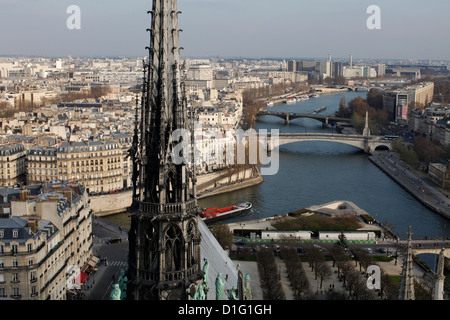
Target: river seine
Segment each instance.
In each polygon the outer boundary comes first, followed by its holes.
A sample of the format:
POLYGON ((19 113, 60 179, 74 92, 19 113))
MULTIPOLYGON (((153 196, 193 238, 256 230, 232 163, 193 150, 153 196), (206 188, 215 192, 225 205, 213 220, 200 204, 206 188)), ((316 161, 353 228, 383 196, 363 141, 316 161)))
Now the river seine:
MULTIPOLYGON (((394 231, 400 238, 407 238, 408 227, 412 226, 413 238, 450 237, 450 221, 425 207, 418 201, 368 160, 368 155, 351 146, 330 142, 298 142, 279 147, 279 170, 277 174, 264 177, 264 182, 258 185, 240 190, 199 200, 199 205, 203 208, 228 206, 247 201, 253 202, 252 212, 225 221, 230 222, 243 221, 269 217, 276 214, 283 214, 313 205, 318 205, 337 200, 351 201, 382 223, 388 221, 395 226, 394 231)), ((347 102, 358 96, 366 97, 367 92, 345 92, 312 98, 292 104, 277 105, 267 108, 272 111, 281 112, 312 113, 319 108, 328 107, 320 114, 330 114, 338 110, 340 100, 343 95, 347 102)), ((292 119, 289 125, 284 124, 284 120, 271 116, 260 116, 256 124, 256 129, 277 129, 281 132, 335 132, 334 128, 322 128, 321 122, 311 119, 292 119)), ((106 219, 125 227, 129 227, 129 218, 127 213, 108 217, 106 219)))
MULTIPOLYGON (((260 185, 198 201, 201 207, 221 207, 248 201, 253 202, 253 210, 248 214, 225 221, 234 222, 268 217, 276 214, 283 214, 310 206, 338 200, 351 201, 381 222, 388 221, 395 226, 394 232, 401 238, 407 238, 408 227, 412 226, 413 238, 448 237, 450 233, 450 221, 425 207, 368 160, 368 155, 351 146, 330 142, 299 142, 281 146, 279 152, 279 170, 276 175, 264 176, 264 182, 260 185)), ((367 92, 345 92, 312 98, 292 104, 275 105, 266 109, 276 112, 312 113, 316 110, 325 106, 328 108, 319 114, 330 114, 338 110, 341 97, 345 97, 347 103, 352 99, 358 96, 366 97, 367 92)), ((322 123, 312 119, 292 119, 289 125, 284 124, 284 120, 271 116, 259 116, 255 129, 278 129, 280 133, 291 132, 335 132, 334 128, 322 128, 322 123)))

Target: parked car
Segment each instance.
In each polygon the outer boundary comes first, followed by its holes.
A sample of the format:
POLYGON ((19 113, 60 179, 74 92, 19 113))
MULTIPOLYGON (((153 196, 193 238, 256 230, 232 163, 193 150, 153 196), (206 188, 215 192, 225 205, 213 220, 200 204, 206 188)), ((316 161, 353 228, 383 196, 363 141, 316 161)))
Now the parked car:
POLYGON ((387 253, 387 249, 385 248, 379 248, 379 250, 377 250, 381 253, 387 253))
POLYGON ((105 243, 108 244, 119 243, 123 240, 120 238, 110 238, 106 240, 105 243))
POLYGON ((314 247, 318 249, 320 251, 324 250, 323 249, 320 245, 314 243, 313 246, 314 247))

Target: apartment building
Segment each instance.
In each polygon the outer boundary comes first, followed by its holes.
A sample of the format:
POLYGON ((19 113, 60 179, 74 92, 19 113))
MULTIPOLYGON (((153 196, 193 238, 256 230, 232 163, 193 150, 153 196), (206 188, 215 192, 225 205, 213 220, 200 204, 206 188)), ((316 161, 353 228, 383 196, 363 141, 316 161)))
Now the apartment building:
POLYGON ((0 297, 22 300, 66 300, 68 283, 72 281, 67 271, 75 267, 81 269, 88 263, 92 256, 92 230, 91 213, 87 191, 78 183, 55 184, 48 183, 38 186, 29 186, 18 189, 8 188, 0 190, 3 216, 0 220, 0 297))
POLYGON ((133 169, 132 165, 133 165, 129 152, 130 148, 132 147, 133 135, 125 133, 112 134, 112 140, 117 141, 121 149, 122 154, 123 182, 123 187, 124 189, 128 188, 132 186, 132 174, 133 169))
POLYGON ((441 163, 430 163, 428 166, 428 178, 441 188, 448 189, 450 188, 450 172, 449 167, 450 163, 445 164, 441 163))
POLYGON ((62 142, 57 149, 57 171, 58 169, 57 179, 61 181, 78 181, 86 188, 87 192, 91 194, 111 192, 123 189, 123 161, 122 150, 117 142, 108 140, 104 141, 62 142))
POLYGON ((428 105, 433 99, 434 93, 434 83, 432 82, 424 82, 426 83, 421 83, 414 86, 412 88, 414 91, 414 100, 417 105, 424 106, 428 105))
POLYGON ((26 180, 28 185, 39 184, 45 181, 56 180, 58 176, 57 163, 57 148, 48 148, 41 146, 31 147, 27 152, 27 171, 26 180))
POLYGON ((0 187, 5 187, 14 186, 21 182, 25 182, 26 166, 26 152, 24 146, 21 144, 8 144, 0 147, 0 187))

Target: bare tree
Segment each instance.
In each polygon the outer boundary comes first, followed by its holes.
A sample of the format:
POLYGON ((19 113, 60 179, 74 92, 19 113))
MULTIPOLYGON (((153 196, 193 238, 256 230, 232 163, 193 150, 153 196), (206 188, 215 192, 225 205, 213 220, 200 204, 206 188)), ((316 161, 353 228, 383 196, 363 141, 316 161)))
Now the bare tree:
POLYGON ((311 296, 310 288, 310 284, 307 278, 305 273, 301 262, 295 249, 293 248, 281 248, 281 255, 285 263, 289 279, 296 299, 304 299, 311 296))
POLYGON ((223 223, 219 221, 214 224, 211 231, 223 249, 231 249, 233 240, 232 234, 228 225, 224 224, 223 223))
POLYGON ((264 296, 266 300, 285 300, 286 298, 280 282, 280 277, 278 269, 276 265, 274 256, 272 250, 265 248, 257 252, 256 258, 257 258, 258 269, 264 296))
POLYGON ((323 260, 316 266, 316 275, 319 277, 320 281, 320 289, 322 289, 322 285, 324 280, 329 279, 332 274, 332 272, 329 266, 326 262, 327 261, 323 260))

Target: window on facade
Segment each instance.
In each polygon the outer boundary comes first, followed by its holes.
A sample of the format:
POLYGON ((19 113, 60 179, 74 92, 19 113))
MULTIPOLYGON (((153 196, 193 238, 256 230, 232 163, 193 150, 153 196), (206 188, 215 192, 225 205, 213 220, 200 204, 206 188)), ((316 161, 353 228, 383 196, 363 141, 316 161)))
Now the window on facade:
POLYGON ((13 236, 13 238, 17 238, 18 236, 18 230, 13 230, 12 234, 13 236))

